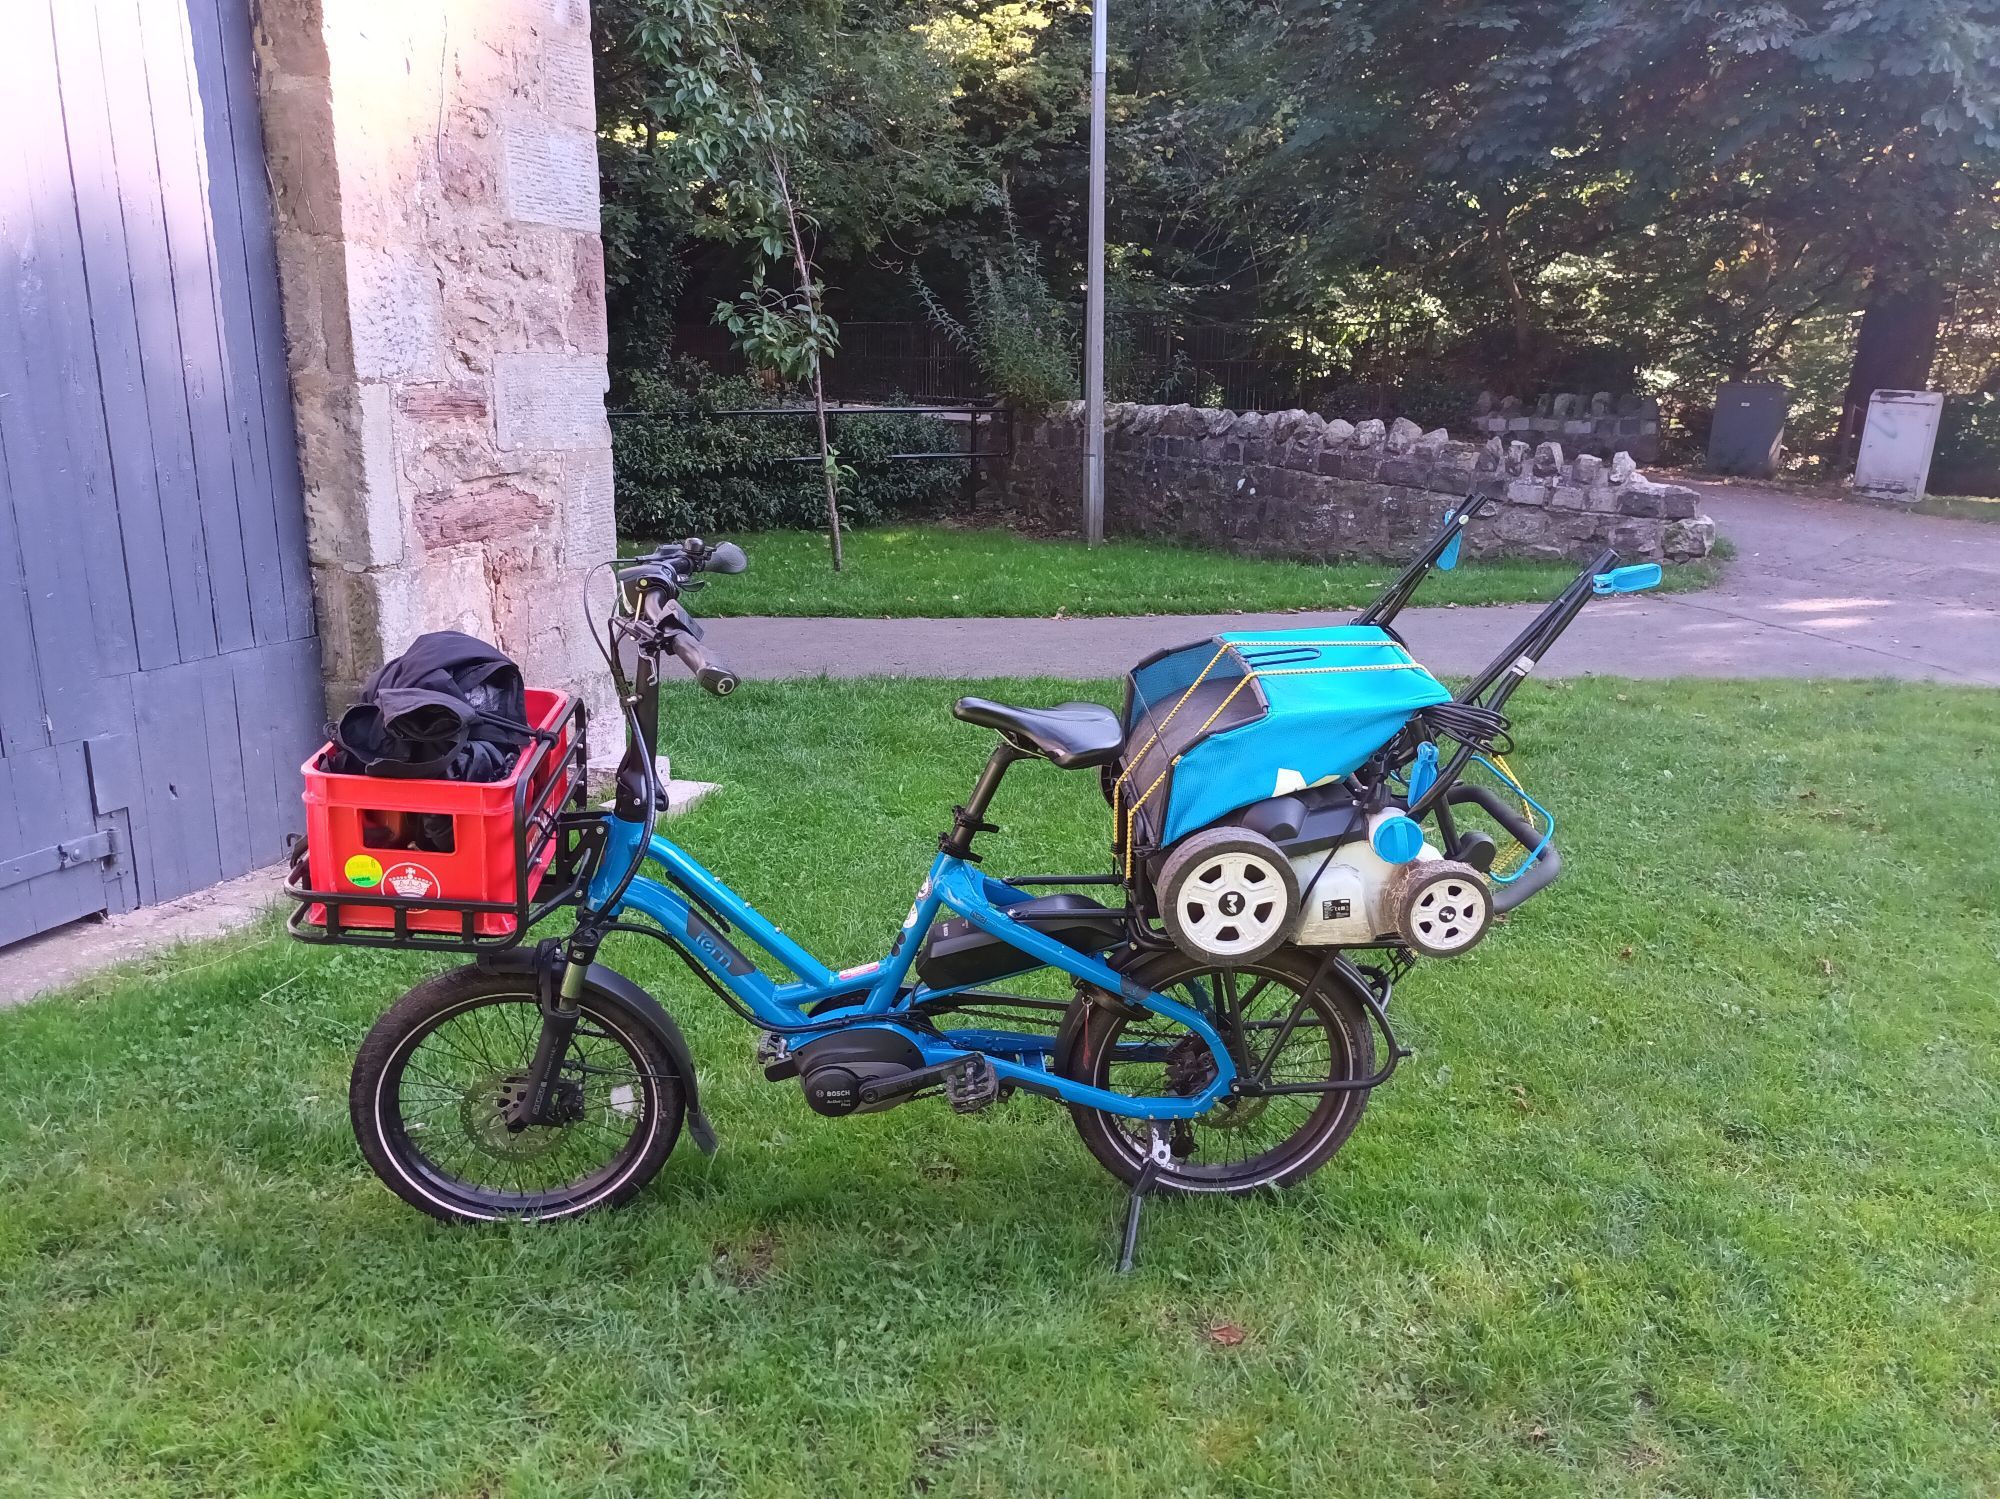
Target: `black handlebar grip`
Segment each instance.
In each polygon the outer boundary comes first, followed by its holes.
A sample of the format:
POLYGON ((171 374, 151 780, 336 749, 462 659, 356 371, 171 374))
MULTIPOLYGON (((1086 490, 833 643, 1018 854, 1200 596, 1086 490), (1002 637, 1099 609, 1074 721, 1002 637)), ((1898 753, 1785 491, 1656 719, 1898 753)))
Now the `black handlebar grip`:
POLYGON ((712 664, 707 658, 700 645, 688 634, 675 632, 669 642, 673 654, 688 668, 700 687, 718 697, 726 697, 736 689, 740 680, 734 672, 725 667, 712 664))

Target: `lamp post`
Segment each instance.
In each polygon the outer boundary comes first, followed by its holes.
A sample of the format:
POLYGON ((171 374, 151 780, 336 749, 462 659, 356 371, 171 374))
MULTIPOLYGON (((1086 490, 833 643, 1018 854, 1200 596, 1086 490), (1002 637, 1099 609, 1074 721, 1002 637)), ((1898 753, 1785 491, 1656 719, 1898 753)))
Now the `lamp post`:
POLYGON ((1092 104, 1091 109, 1085 340, 1084 487, 1084 537, 1088 545, 1097 546, 1104 540, 1104 381, 1107 104, 1108 0, 1092 0, 1092 104))

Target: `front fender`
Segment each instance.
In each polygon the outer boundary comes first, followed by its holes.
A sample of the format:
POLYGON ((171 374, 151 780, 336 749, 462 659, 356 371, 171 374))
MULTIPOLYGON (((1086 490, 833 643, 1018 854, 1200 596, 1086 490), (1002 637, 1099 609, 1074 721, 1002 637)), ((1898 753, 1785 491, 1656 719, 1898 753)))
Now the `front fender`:
MULTIPOLYGON (((617 970, 594 962, 586 973, 585 986, 621 1005, 652 1030, 677 1069, 685 1094, 688 1133, 704 1155, 712 1156, 717 1150, 716 1136, 700 1105, 697 1076, 690 1049, 676 1021, 652 995, 617 970)), ((479 956, 478 967, 491 972, 534 978, 540 957, 536 948, 518 948, 479 956)), ((564 960, 558 955, 553 959, 559 966, 564 960)))

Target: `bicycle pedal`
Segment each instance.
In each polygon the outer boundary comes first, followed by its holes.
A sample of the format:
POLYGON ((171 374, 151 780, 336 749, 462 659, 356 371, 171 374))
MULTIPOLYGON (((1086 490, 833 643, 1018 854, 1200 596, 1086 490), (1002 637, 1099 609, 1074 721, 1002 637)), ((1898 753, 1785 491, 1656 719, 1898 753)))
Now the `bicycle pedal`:
POLYGON ((947 1075, 944 1082, 945 1096, 952 1110, 962 1113, 973 1112, 989 1106, 998 1099, 1000 1091, 998 1075, 990 1060, 983 1056, 974 1056, 947 1075))
POLYGON ((754 1059, 764 1070, 769 1081, 782 1081, 798 1075, 798 1064, 785 1037, 769 1031, 760 1031, 754 1047, 754 1059))

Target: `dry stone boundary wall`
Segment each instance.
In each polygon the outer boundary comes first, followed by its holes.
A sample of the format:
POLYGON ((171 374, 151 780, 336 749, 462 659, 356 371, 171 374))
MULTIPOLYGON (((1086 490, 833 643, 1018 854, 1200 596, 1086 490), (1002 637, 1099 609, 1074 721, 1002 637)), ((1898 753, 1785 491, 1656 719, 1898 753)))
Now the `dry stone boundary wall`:
MULTIPOLYGON (((1628 455, 1569 457, 1557 441, 1453 441, 1443 429, 1425 432, 1411 422, 1327 420, 1305 410, 1259 413, 1177 406, 1113 405, 1107 408, 1106 524, 1112 535, 1178 541, 1263 557, 1401 559, 1433 531, 1450 503, 1471 494, 1489 495, 1501 503, 1471 527, 1465 546, 1470 556, 1588 560, 1609 545, 1629 561, 1691 562, 1709 554, 1715 530, 1692 489, 1647 480, 1628 455)), ((1020 425, 1011 457, 991 465, 982 501, 1046 529, 1073 529, 1081 507, 1082 409, 1075 403, 1020 425)))

